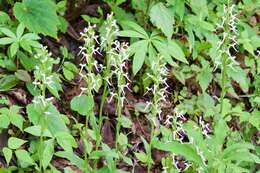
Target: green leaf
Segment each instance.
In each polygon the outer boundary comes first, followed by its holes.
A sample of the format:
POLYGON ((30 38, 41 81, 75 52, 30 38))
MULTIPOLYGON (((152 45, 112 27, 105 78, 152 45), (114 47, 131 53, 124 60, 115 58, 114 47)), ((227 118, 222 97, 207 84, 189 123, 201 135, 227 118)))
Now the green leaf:
POLYGON ((69 151, 71 152, 73 151, 72 148, 76 148, 77 146, 77 144, 74 138, 73 137, 73 136, 66 132, 59 132, 56 136, 57 142, 65 151, 69 151))
POLYGON ((9 48, 10 52, 10 56, 13 57, 14 57, 19 49, 19 43, 18 42, 14 42, 14 44, 13 42, 9 48))
POLYGON ((42 156, 42 160, 43 168, 46 169, 52 159, 52 158, 54 154, 54 139, 51 139, 44 142, 45 145, 42 156))
POLYGON ((24 32, 25 26, 21 23, 20 23, 17 28, 16 33, 17 38, 20 39, 24 32))
POLYGON ((203 92, 205 92, 205 91, 208 87, 210 83, 211 82, 213 77, 212 72, 213 69, 209 67, 211 66, 209 64, 206 66, 204 66, 197 76, 197 80, 198 80, 200 85, 203 92))
POLYGON ((26 166, 31 165, 35 165, 35 162, 34 161, 26 150, 17 150, 16 149, 15 154, 18 160, 22 165, 26 164, 26 166))
POLYGON ((17 127, 22 131, 23 130, 23 126, 24 118, 19 114, 18 113, 20 108, 21 107, 15 105, 11 106, 9 114, 9 117, 12 124, 17 127))
POLYGON ((235 66, 232 68, 227 68, 227 73, 229 77, 230 77, 237 82, 243 91, 243 92, 247 93, 249 89, 249 85, 250 83, 248 77, 247 79, 247 74, 245 70, 244 70, 239 66, 235 66))
POLYGON ((28 71, 32 71, 36 65, 37 64, 37 60, 33 58, 29 58, 26 54, 21 51, 18 51, 17 54, 17 56, 21 63, 24 68, 28 71))
POLYGON ((147 163, 148 161, 148 156, 144 153, 143 152, 137 153, 135 151, 134 155, 135 153, 136 158, 140 161, 144 163, 147 163))
MULTIPOLYGON (((50 131, 53 136, 56 136, 58 133, 63 132, 68 132, 68 128, 66 126, 65 121, 63 117, 65 115, 60 114, 60 113, 54 105, 50 104, 47 110, 46 110, 48 113, 47 117, 44 113, 42 116, 45 116, 46 121, 45 123, 47 122, 47 126, 49 131, 50 131)), ((45 124, 40 124, 43 126, 45 124)))
POLYGON ((34 125, 38 125, 41 117, 42 115, 41 116, 40 110, 36 109, 36 106, 33 104, 28 104, 26 107, 26 111, 30 122, 34 124, 34 125))
MULTIPOLYGON (((42 128, 40 125, 34 125, 36 126, 31 126, 24 129, 24 131, 32 135, 40 137, 41 136, 41 132, 42 128)), ((42 135, 45 137, 53 137, 49 130, 47 129, 46 128, 42 135)))
POLYGON ((0 38, 0 45, 5 45, 13 43, 15 40, 14 38, 4 37, 5 38, 0 38))
POLYGON ((19 81, 15 75, 5 75, 4 77, 0 79, 0 91, 6 91, 12 88, 17 85, 18 81, 19 81))
POLYGON ((122 125, 124 128, 131 128, 133 124, 131 120, 127 117, 125 116, 123 116, 121 117, 122 125))
POLYGON ((186 144, 184 143, 182 144, 178 142, 174 141, 170 142, 164 143, 159 142, 155 143, 154 147, 160 150, 171 152, 175 154, 181 155, 185 157, 188 160, 190 160, 203 165, 201 157, 197 154, 196 150, 190 145, 192 144, 186 144))
POLYGON ((10 30, 7 28, 2 28, 4 27, 0 28, 0 32, 1 32, 7 36, 11 38, 16 39, 16 35, 10 30))
POLYGON ((56 13, 56 7, 54 3, 50 0, 23 0, 23 2, 16 2, 14 6, 14 13, 15 17, 19 20, 19 22, 24 24, 27 28, 33 32, 38 33, 42 33, 42 34, 51 36, 55 38, 57 38, 57 28, 60 23, 58 17, 56 13))
POLYGON ((125 31, 120 31, 119 34, 119 36, 124 37, 140 38, 146 39, 146 36, 136 31, 132 30, 123 30, 125 31))
POLYGON ((17 72, 15 72, 16 77, 21 80, 25 82, 31 82, 31 78, 28 72, 24 70, 17 70, 17 72))
POLYGON ((64 173, 77 173, 70 168, 70 167, 67 167, 64 169, 64 173))
POLYGON ((10 121, 8 115, 4 114, 0 114, 0 129, 3 128, 8 128, 8 127, 10 123, 10 121))
POLYGON ((162 31, 167 37, 170 40, 173 33, 173 30, 174 18, 167 8, 165 7, 163 3, 159 2, 161 3, 158 3, 153 6, 152 7, 150 11, 150 15, 151 21, 155 26, 162 30, 162 31))
POLYGON ((83 170, 85 169, 85 164, 84 160, 83 160, 75 154, 71 152, 65 151, 58 151, 60 152, 56 152, 55 155, 59 157, 65 158, 71 162, 71 163, 75 165, 79 168, 83 170))
POLYGON ((82 96, 77 96, 72 99, 71 104, 71 109, 77 112, 82 115, 88 115, 88 113, 92 110, 94 106, 94 102, 93 97, 85 95, 80 95, 82 96))
POLYGON ((10 162, 12 157, 12 150, 6 147, 4 147, 2 151, 3 151, 4 156, 7 163, 8 166, 10 162))
POLYGON ((0 24, 6 24, 10 22, 11 20, 8 14, 2 11, 0 11, 0 24))
POLYGON ((188 61, 186 59, 182 49, 174 40, 170 40, 169 42, 168 40, 168 48, 167 50, 170 55, 176 59, 184 63, 188 64, 188 61))
POLYGON ((208 16, 207 0, 192 0, 190 1, 191 7, 193 12, 197 14, 200 18, 201 19, 202 19, 207 16, 208 16))
POLYGON ((139 25, 134 22, 130 21, 122 21, 121 24, 124 25, 128 26, 129 27, 142 35, 146 38, 150 38, 149 37, 145 30, 139 25))
POLYGON ((17 149, 27 142, 27 141, 14 137, 10 137, 8 140, 8 147, 11 149, 17 149))
POLYGON ((132 44, 134 45, 130 46, 130 49, 134 48, 131 46, 135 45, 134 46, 138 46, 138 47, 135 51, 133 59, 133 74, 136 75, 137 73, 141 68, 142 67, 146 56, 148 44, 148 41, 144 40, 143 41, 139 41, 134 44, 136 45, 132 44))

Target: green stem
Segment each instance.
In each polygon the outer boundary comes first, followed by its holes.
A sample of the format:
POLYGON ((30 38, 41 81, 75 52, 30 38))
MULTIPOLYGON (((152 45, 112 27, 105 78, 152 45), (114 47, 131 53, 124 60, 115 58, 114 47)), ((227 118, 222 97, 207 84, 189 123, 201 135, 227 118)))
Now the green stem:
POLYGON ((152 155, 152 140, 154 135, 155 127, 153 121, 151 124, 151 133, 149 145, 149 152, 147 153, 149 158, 148 165, 148 173, 150 173, 151 172, 152 162, 151 163, 152 155))
POLYGON ((226 79, 227 81, 226 77, 227 73, 226 75, 227 71, 226 73, 227 67, 227 58, 225 55, 222 59, 222 64, 221 79, 221 90, 222 88, 221 94, 220 107, 220 111, 222 118, 224 115, 222 114, 224 114, 223 110, 224 104, 224 99, 226 92, 226 79))
MULTIPOLYGON (((122 118, 122 111, 121 100, 118 100, 117 107, 117 119, 116 134, 116 149, 117 151, 119 147, 118 144, 119 135, 121 127, 122 122, 121 118, 122 120, 121 116, 122 118)), ((118 94, 118 98, 122 99, 121 98, 121 91, 119 91, 118 94)))
MULTIPOLYGON (((103 109, 106 98, 108 94, 107 89, 108 85, 109 84, 105 83, 104 90, 102 95, 102 99, 100 104, 99 113, 99 129, 101 135, 101 132, 101 131, 103 119, 103 109)), ((96 147, 96 149, 97 151, 99 147, 101 142, 101 136, 98 138, 98 139, 96 147)))

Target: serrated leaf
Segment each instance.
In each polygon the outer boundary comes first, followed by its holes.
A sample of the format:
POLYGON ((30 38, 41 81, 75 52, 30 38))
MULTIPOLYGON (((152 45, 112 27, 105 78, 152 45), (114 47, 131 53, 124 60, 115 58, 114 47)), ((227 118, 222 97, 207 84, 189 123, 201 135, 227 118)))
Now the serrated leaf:
POLYGON ((202 68, 202 69, 197 76, 197 80, 198 80, 200 85, 203 92, 205 92, 205 91, 208 87, 210 83, 211 82, 213 77, 212 72, 212 67, 211 69, 209 65, 206 65, 208 66, 202 68))
POLYGON ((170 40, 173 33, 173 31, 174 17, 172 15, 164 5, 165 4, 161 3, 162 2, 158 3, 151 7, 150 14, 151 22, 160 29, 161 29, 163 33, 167 36, 168 40, 169 38, 170 40))
POLYGON ((208 15, 207 0, 192 0, 190 1, 191 7, 193 12, 195 13, 202 19, 208 15))
POLYGON ((56 7, 54 3, 50 0, 23 0, 23 2, 16 2, 14 6, 14 13, 15 17, 19 20, 19 22, 24 24, 27 28, 33 32, 38 33, 42 33, 42 34, 51 36, 55 38, 57 38, 57 28, 60 23, 58 17, 56 13, 56 7))

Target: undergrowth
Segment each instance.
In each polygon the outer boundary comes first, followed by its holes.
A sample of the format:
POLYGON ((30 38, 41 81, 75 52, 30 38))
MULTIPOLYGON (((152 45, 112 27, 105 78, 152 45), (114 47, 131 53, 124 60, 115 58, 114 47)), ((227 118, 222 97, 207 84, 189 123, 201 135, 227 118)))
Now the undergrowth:
POLYGON ((259 22, 260 18, 259 1, 251 0, 234 1, 228 0, 106 0, 101 2, 80 0, 21 0, 2 0, 0 4, 0 161, 0 173, 10 172, 69 173, 77 172, 94 173, 143 173, 175 173, 179 172, 220 173, 259 172, 260 162, 260 90, 260 53, 259 22))

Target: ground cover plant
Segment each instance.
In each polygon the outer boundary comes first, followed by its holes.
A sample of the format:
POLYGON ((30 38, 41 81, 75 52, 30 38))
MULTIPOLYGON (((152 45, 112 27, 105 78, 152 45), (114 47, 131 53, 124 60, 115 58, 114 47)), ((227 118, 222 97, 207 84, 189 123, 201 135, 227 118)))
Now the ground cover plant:
POLYGON ((164 173, 254 173, 260 171, 260 39, 259 34, 260 10, 260 1, 255 0, 83 0, 0 0, 0 173, 22 172, 53 173, 164 173))

